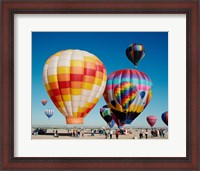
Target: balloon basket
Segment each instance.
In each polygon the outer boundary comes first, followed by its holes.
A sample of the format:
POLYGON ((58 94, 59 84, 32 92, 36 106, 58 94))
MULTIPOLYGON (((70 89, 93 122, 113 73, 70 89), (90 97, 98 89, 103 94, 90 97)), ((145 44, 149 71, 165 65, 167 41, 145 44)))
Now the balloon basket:
POLYGON ((83 120, 85 118, 79 117, 74 118, 68 117, 66 119, 66 124, 83 124, 84 123, 83 120))

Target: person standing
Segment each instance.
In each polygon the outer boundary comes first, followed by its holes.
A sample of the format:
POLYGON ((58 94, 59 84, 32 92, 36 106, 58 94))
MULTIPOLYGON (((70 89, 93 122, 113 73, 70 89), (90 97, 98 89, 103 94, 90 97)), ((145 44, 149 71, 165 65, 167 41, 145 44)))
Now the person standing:
POLYGON ((119 130, 116 130, 116 139, 120 138, 119 137, 119 133, 120 134, 119 130))
POLYGON ((111 129, 110 134, 110 139, 112 139, 113 131, 111 129))
POLYGON ((81 130, 82 137, 84 137, 84 130, 81 130))
POLYGON ((105 139, 107 139, 108 134, 105 130, 105 139))
POLYGON ((56 129, 55 134, 54 136, 58 138, 59 136, 58 135, 58 131, 56 129))
POLYGON ((148 136, 148 129, 146 129, 145 133, 145 137, 147 140, 148 136))

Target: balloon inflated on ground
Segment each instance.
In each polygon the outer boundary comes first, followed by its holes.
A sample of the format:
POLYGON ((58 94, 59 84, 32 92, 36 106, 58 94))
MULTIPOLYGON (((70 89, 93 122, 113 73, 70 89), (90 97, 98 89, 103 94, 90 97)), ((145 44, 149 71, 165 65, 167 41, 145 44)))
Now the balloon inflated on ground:
POLYGON ((109 75, 107 80, 106 87, 104 93, 104 98, 107 104, 111 110, 113 114, 113 117, 117 125, 120 126, 124 124, 131 124, 133 120, 139 116, 140 114, 146 107, 149 103, 152 97, 152 82, 150 78, 143 72, 137 70, 127 69, 122 69, 124 70, 119 70, 114 72, 109 75), (121 125, 117 124, 120 123, 121 125))
POLYGON ((106 83, 107 76, 106 75, 106 70, 104 65, 99 58, 92 54, 86 51, 78 50, 73 50, 69 49, 58 52, 50 57, 46 62, 44 66, 43 73, 43 80, 46 90, 52 101, 57 108, 66 118, 66 124, 83 124, 83 120, 86 115, 91 111, 98 101, 102 95, 104 91, 106 83))
POLYGON ((112 116, 111 112, 108 106, 106 105, 105 105, 101 107, 100 110, 100 114, 101 116, 106 122, 109 126, 110 128, 114 128, 112 127, 116 124, 115 123, 112 116))

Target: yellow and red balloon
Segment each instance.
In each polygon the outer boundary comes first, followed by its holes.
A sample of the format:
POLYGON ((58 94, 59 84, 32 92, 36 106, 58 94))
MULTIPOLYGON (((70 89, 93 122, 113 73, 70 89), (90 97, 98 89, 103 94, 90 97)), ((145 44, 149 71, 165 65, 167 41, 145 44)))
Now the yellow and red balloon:
POLYGON ((66 118, 66 124, 83 124, 83 118, 91 111, 98 101, 102 95, 104 91, 106 83, 107 76, 106 75, 106 70, 104 65, 99 58, 92 54, 86 51, 78 50, 72 50, 71 49, 67 50, 61 51, 51 56, 46 62, 44 66, 43 73, 43 80, 46 90, 54 104, 57 108, 66 118))

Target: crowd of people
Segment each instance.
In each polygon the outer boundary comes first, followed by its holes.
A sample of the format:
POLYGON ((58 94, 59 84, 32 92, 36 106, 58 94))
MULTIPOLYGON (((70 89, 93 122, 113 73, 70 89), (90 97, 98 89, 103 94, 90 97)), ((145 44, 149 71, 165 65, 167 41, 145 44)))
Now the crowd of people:
MULTIPOLYGON (((164 139, 166 131, 165 129, 152 129, 151 132, 151 138, 158 137, 163 137, 164 139)), ((145 131, 142 129, 140 129, 139 136, 140 139, 145 138, 147 139, 148 137, 149 132, 147 128, 145 131)))
MULTIPOLYGON (((106 136, 105 137, 105 139, 114 139, 112 138, 119 139, 120 137, 120 135, 128 134, 132 134, 132 132, 125 129, 126 130, 120 129, 115 129, 117 130, 109 129, 95 129, 87 130, 87 132, 86 133, 84 129, 79 129, 75 128, 73 129, 69 129, 67 135, 73 137, 77 138, 82 137, 86 134, 90 136, 94 136, 97 134, 106 136)), ((159 129, 153 128, 151 130, 147 129, 140 129, 136 130, 139 131, 139 137, 138 137, 135 135, 133 135, 133 139, 141 139, 145 138, 146 139, 150 138, 159 137, 164 138, 167 130, 162 128, 163 129, 159 129)), ((54 137, 59 137, 59 134, 57 130, 53 130, 53 133, 54 137)))
MULTIPOLYGON (((91 129, 90 132, 87 132, 88 136, 90 133, 90 136, 95 136, 95 134, 105 135, 105 139, 111 139, 115 138, 113 137, 115 134, 116 139, 118 139, 120 134, 121 134, 121 135, 125 133, 123 131, 118 129, 119 130, 111 130, 101 129, 99 130, 95 129, 91 129)), ((80 137, 84 137, 84 129, 78 129, 74 128, 76 129, 68 130, 68 134, 72 137, 76 137, 76 138, 80 137)))

